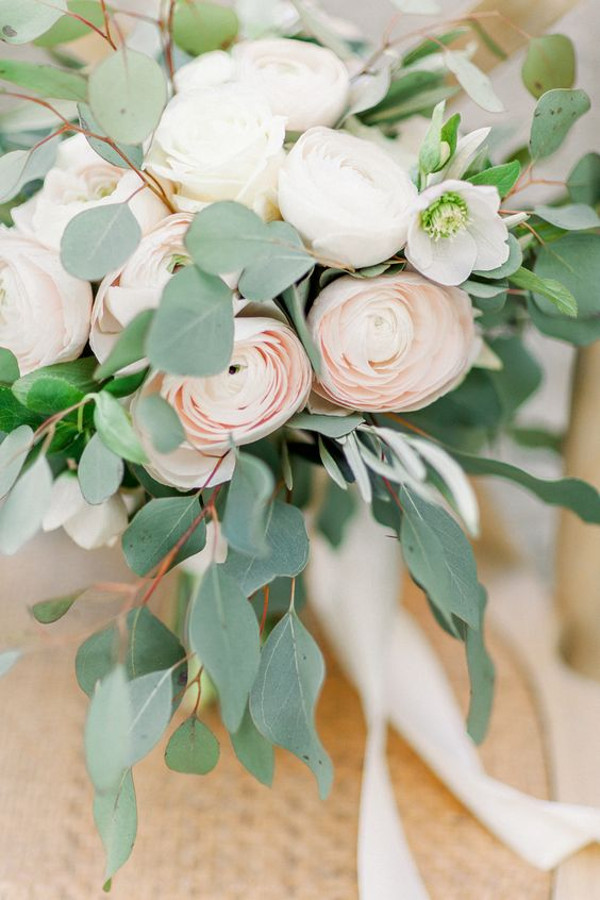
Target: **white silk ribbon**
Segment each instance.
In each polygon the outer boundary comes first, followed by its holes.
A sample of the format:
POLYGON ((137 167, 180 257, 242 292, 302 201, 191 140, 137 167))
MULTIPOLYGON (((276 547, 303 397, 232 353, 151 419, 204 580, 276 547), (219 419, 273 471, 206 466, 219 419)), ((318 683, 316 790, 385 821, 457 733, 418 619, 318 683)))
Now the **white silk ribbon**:
POLYGON ((575 851, 600 838, 600 809, 536 799, 486 775, 476 749, 465 730, 464 721, 439 660, 413 618, 398 605, 401 575, 399 546, 387 530, 377 525, 366 509, 350 523, 344 545, 335 552, 318 534, 313 537, 308 580, 310 601, 341 664, 360 696, 368 729, 359 818, 358 851, 359 900, 426 900, 428 894, 406 841, 390 781, 385 750, 386 724, 391 723, 439 778, 488 829, 515 852, 541 870, 551 869, 575 851))

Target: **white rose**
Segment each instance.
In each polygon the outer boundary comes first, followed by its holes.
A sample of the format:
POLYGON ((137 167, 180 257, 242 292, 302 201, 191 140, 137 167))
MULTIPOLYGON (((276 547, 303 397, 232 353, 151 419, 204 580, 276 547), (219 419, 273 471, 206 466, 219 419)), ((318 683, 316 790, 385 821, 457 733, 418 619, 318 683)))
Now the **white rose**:
POLYGON ((144 385, 139 396, 157 392, 171 404, 178 414, 186 434, 186 442, 171 454, 158 454, 140 425, 137 415, 137 402, 132 404, 132 417, 150 461, 148 471, 156 479, 184 490, 200 487, 208 482, 212 485, 229 480, 235 464, 234 454, 230 450, 232 442, 237 446, 255 442, 277 430, 306 404, 311 386, 312 376, 310 364, 301 343, 290 327, 276 319, 261 317, 235 319, 235 341, 230 365, 226 371, 214 377, 199 379, 157 374, 144 385))
POLYGON ((23 233, 34 237, 48 247, 59 250, 65 228, 74 217, 87 209, 126 201, 131 197, 130 206, 144 234, 168 214, 168 209, 149 188, 139 189, 142 184, 140 177, 133 171, 111 165, 96 153, 81 133, 62 142, 59 147, 55 166, 47 173, 41 190, 22 205, 12 210, 13 221, 23 233))
POLYGON ((167 106, 156 132, 147 160, 147 166, 157 176, 169 183, 174 205, 181 212, 195 212, 215 201, 234 200, 249 207, 266 219, 276 217, 277 176, 284 156, 285 118, 273 114, 266 99, 254 89, 236 83, 198 89, 177 95, 167 106))
POLYGON ((88 551, 105 546, 114 546, 127 527, 128 523, 128 512, 126 502, 119 492, 101 504, 91 506, 83 497, 77 476, 71 472, 63 472, 54 483, 49 506, 43 521, 43 530, 47 532, 62 527, 75 543, 88 551))
POLYGON ((279 182, 279 206, 284 219, 295 227, 318 255, 330 261, 359 268, 379 263, 391 257, 404 246, 408 230, 410 209, 417 197, 417 191, 406 172, 381 148, 372 143, 342 132, 319 127, 307 131, 290 152, 281 170, 279 182))
POLYGON ((73 277, 63 270, 58 254, 16 230, 2 227, 0 231, 0 346, 9 349, 17 358, 21 374, 26 374, 40 367, 77 359, 87 342, 90 325, 92 292, 90 284, 73 277))
POLYGON ((265 94, 274 113, 285 116, 287 130, 302 132, 316 126, 332 126, 336 124, 348 106, 350 87, 349 73, 343 62, 330 50, 304 41, 289 39, 266 39, 238 44, 234 49, 233 55, 238 67, 237 77, 244 83, 254 86, 265 94))
POLYGON ((421 409, 451 390, 467 373, 479 351, 480 341, 475 330, 471 300, 467 293, 457 288, 442 288, 412 271, 368 279, 358 279, 344 275, 324 289, 317 298, 308 316, 308 325, 322 356, 322 370, 314 388, 316 395, 339 407, 374 412, 395 412, 421 409))

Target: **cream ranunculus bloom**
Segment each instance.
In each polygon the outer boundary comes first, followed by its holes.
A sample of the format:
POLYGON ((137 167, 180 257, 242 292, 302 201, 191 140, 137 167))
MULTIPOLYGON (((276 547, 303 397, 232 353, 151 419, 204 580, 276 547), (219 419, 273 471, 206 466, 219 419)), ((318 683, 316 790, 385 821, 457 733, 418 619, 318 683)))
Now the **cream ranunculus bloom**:
POLYGON ((26 374, 40 367, 76 359, 84 348, 89 334, 92 299, 92 291, 89 283, 72 277, 63 269, 58 254, 16 230, 2 227, 0 231, 0 346, 9 349, 17 358, 21 374, 26 374))
POLYGON ((386 412, 417 410, 430 404, 456 386, 470 368, 479 350, 480 342, 475 329, 471 301, 467 293, 457 288, 443 288, 412 272, 400 273, 361 281, 345 275, 325 288, 317 298, 308 316, 309 327, 322 355, 323 369, 314 387, 316 395, 337 406, 361 411, 386 412))
POLYGON ((74 217, 84 211, 95 207, 125 202, 131 197, 130 206, 144 234, 168 214, 168 209, 149 188, 139 189, 142 184, 140 177, 133 171, 111 165, 96 153, 81 133, 60 143, 55 166, 46 175, 43 186, 40 191, 22 205, 12 210, 13 221, 22 232, 34 237, 48 247, 59 250, 65 228, 74 217))
POLYGON ((150 461, 148 471, 156 479, 184 490, 200 487, 210 480, 210 484, 222 483, 230 478, 235 464, 234 454, 230 450, 232 442, 238 446, 254 442, 277 430, 306 404, 310 392, 312 376, 310 364, 301 343, 290 327, 276 319, 261 317, 240 317, 235 320, 235 342, 230 367, 220 375, 199 379, 157 374, 144 385, 139 396, 157 392, 171 404, 180 417, 186 436, 186 442, 171 454, 158 454, 141 427, 136 413, 137 403, 132 404, 132 417, 150 461), (222 457, 223 461, 215 473, 216 467, 222 457))
POLYGON ((285 118, 273 114, 266 98, 252 88, 236 83, 185 91, 177 95, 167 106, 156 132, 147 160, 147 168, 169 185, 174 205, 181 212, 195 212, 215 201, 234 200, 249 207, 266 219, 276 217, 277 176, 284 157, 285 118))
POLYGON ((295 227, 318 255, 330 261, 359 268, 376 264, 388 259, 403 247, 408 233, 409 211, 417 197, 417 191, 406 172, 380 147, 370 142, 339 131, 318 127, 307 131, 290 152, 281 170, 279 182, 279 206, 284 219, 295 227))

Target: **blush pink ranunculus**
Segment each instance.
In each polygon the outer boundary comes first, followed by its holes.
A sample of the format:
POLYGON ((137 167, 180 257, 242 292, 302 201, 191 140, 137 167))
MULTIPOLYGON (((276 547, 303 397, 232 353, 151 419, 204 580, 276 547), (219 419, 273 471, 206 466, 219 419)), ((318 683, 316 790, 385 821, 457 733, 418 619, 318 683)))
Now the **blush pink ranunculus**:
POLYGON ((289 326, 276 319, 264 317, 240 317, 235 320, 234 348, 229 367, 221 375, 205 378, 192 378, 160 374, 154 376, 143 386, 139 397, 158 392, 175 409, 183 426, 186 438, 181 447, 169 454, 158 454, 140 424, 135 400, 132 409, 133 420, 149 458, 148 472, 156 479, 184 490, 221 483, 230 478, 236 462, 230 447, 253 443, 277 430, 306 404, 311 388, 312 373, 309 361, 298 338, 289 326), (215 469, 223 456, 223 462, 215 469))
POLYGON ((329 285, 317 298, 308 317, 309 327, 322 356, 322 371, 314 386, 316 396, 335 406, 362 411, 385 412, 417 410, 430 404, 456 386, 472 365, 480 346, 480 340, 475 329, 472 305, 468 294, 457 288, 444 288, 411 271, 364 280, 344 276, 329 285))

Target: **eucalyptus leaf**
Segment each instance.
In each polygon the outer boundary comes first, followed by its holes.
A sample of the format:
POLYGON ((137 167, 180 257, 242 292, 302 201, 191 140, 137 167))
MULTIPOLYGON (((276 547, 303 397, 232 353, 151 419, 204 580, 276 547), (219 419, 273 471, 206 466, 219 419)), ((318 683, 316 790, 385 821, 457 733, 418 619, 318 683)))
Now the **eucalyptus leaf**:
POLYGON ((52 48, 58 45, 69 43, 81 37, 94 33, 86 21, 100 28, 104 26, 104 15, 98 0, 67 0, 68 11, 75 15, 64 15, 45 33, 35 40, 37 46, 52 48), (85 18, 86 22, 80 20, 85 18))
POLYGON ((363 417, 358 413, 340 416, 305 413, 298 414, 288 421, 287 427, 307 431, 316 432, 326 437, 334 439, 348 435, 364 422, 363 417))
POLYGON ((90 135, 99 135, 104 138, 108 137, 94 118, 91 109, 86 104, 79 104, 78 111, 81 125, 87 132, 86 137, 91 147, 95 150, 97 154, 112 165, 126 169, 136 168, 141 170, 144 159, 144 152, 142 145, 122 144, 116 143, 116 150, 108 141, 90 135))
POLYGON ((458 623, 459 632, 465 643, 470 686, 470 700, 467 721, 467 730, 474 742, 478 744, 482 743, 487 733, 492 709, 495 681, 495 667, 484 643, 484 633, 483 618, 486 602, 485 592, 482 587, 481 609, 480 620, 477 628, 472 628, 458 623))
POLYGON ((474 102, 486 111, 494 113, 504 111, 504 105, 495 93, 489 77, 478 68, 475 64, 471 62, 463 52, 446 50, 443 55, 447 67, 456 77, 460 85, 474 102))
POLYGON ((590 109, 590 99, 584 91, 580 90, 554 89, 543 94, 539 100, 535 109, 532 125, 529 146, 532 159, 537 160, 548 157, 558 150, 570 130, 577 120, 590 109))
POLYGON ((600 154, 591 152, 581 158, 570 173, 567 184, 570 196, 574 203, 583 203, 594 206, 600 201, 600 154))
POLYGON ((120 487, 124 474, 124 463, 120 456, 113 453, 97 434, 92 436, 84 450, 79 463, 78 472, 79 482, 84 499, 92 505, 98 505, 109 499, 120 487))
POLYGON ((186 435, 178 415, 174 408, 158 393, 153 393, 141 398, 137 406, 137 414, 141 427, 147 432, 154 447, 159 453, 166 454, 173 452, 184 442, 186 435))
POLYGON ((247 770, 261 783, 267 786, 271 786, 273 781, 275 762, 273 745, 261 735, 254 724, 249 708, 247 708, 239 728, 235 733, 231 734, 231 741, 237 758, 247 770))
POLYGON ((131 770, 127 770, 123 775, 117 787, 113 790, 95 795, 93 811, 95 823, 103 844, 106 856, 105 877, 107 884, 113 876, 125 863, 130 857, 137 834, 137 809, 135 792, 131 770))
POLYGON ((104 380, 130 365, 144 358, 146 340, 155 314, 154 310, 149 309, 141 312, 123 329, 106 360, 97 369, 94 376, 99 380, 104 380))
MULTIPOLYGON (((128 565, 138 576, 145 576, 160 565, 191 528, 201 513, 201 507, 197 496, 187 497, 161 498, 151 500, 140 509, 124 534, 122 540, 123 551, 128 565)), ((204 522, 200 522, 177 555, 179 562, 203 549, 206 539, 206 528, 204 522)))
POLYGON ((223 534, 231 547, 250 557, 268 555, 269 547, 266 538, 266 527, 267 505, 275 487, 272 473, 268 466, 258 458, 240 452, 229 489, 223 523, 223 534))
POLYGON ((559 207, 543 206, 536 206, 533 211, 536 216, 563 230, 576 231, 591 229, 600 227, 600 218, 593 208, 585 204, 578 203, 559 207))
POLYGON ((66 0, 56 0, 51 4, 42 3, 37 0, 0 0, 0 35, 2 40, 8 43, 21 44, 34 40, 48 30, 62 15, 67 9, 66 0))
POLYGON ((575 81, 575 70, 576 66, 575 51, 572 41, 566 36, 561 34, 548 34, 531 38, 528 48, 527 54, 522 67, 522 79, 527 90, 537 99, 547 91, 560 88, 565 89, 572 88, 575 81))
POLYGON ((11 385, 20 377, 19 363, 13 352, 6 348, 0 347, 0 382, 11 385))
POLYGON ((12 59, 0 60, 0 80, 9 82, 17 85, 40 96, 82 102, 87 98, 87 79, 82 75, 74 71, 63 70, 51 65, 43 65, 12 59))
POLYGON ((197 594, 192 603, 189 615, 188 631, 191 648, 202 661, 218 692, 224 724, 231 733, 237 731, 241 724, 247 704, 249 693, 258 672, 260 655, 260 641, 258 624, 254 612, 235 580, 223 572, 221 567, 212 565, 204 575, 197 594))
POLYGON ((134 431, 128 414, 118 401, 109 394, 104 391, 95 395, 94 423, 98 433, 105 445, 117 455, 131 462, 141 464, 146 462, 146 456, 138 438, 134 431))
POLYGON ((41 455, 37 459, 15 484, 0 509, 0 554, 13 555, 38 532, 48 507, 52 490, 52 473, 45 456, 41 455))
POLYGON ((132 766, 148 755, 160 740, 171 718, 173 693, 171 669, 154 671, 128 682, 130 718, 128 743, 129 749, 128 765, 132 766))
POLYGON ((61 240, 61 261, 65 269, 72 275, 83 280, 98 281, 108 273, 119 268, 131 255, 139 244, 142 234, 139 223, 126 202, 93 207, 78 214, 68 224, 61 240))
POLYGON ((505 164, 489 168, 466 179, 473 184, 478 185, 491 185, 497 187, 501 197, 506 196, 518 180, 521 170, 521 163, 517 160, 513 160, 505 164))
POLYGON ((267 301, 272 300, 301 279, 315 267, 315 259, 307 253, 298 234, 292 226, 284 222, 274 222, 269 225, 269 240, 275 242, 269 251, 268 260, 259 259, 256 263, 246 266, 239 282, 239 290, 244 298, 255 301, 267 301))
POLYGON ((34 433, 29 425, 21 425, 6 436, 0 445, 0 499, 6 496, 17 480, 29 453, 33 446, 34 433))
POLYGON ((509 233, 508 237, 509 255, 507 261, 497 268, 492 270, 482 271, 475 270, 472 274, 477 276, 495 280, 502 279, 509 277, 522 267, 523 259, 523 253, 517 239, 514 235, 509 233))
POLYGON ((220 753, 219 743, 213 733, 206 725, 193 716, 179 726, 169 740, 165 753, 165 761, 168 767, 174 771, 186 774, 206 775, 216 767, 220 753))
POLYGON ((100 793, 117 791, 128 767, 128 761, 131 755, 131 711, 128 684, 124 666, 117 665, 98 683, 92 696, 85 727, 85 750, 87 769, 95 789, 100 793))
POLYGON ((309 285, 308 280, 297 286, 293 285, 283 293, 283 301, 284 307, 301 341, 316 374, 320 373, 322 364, 320 352, 307 325, 305 308, 309 285))
POLYGON ((250 696, 250 708, 253 720, 260 733, 269 741, 290 751, 309 767, 317 779, 320 796, 324 799, 329 793, 333 778, 332 763, 317 735, 315 723, 315 707, 324 681, 325 669, 323 658, 319 648, 294 611, 289 611, 271 632, 262 652, 259 671, 250 696))
POLYGON ((238 17, 233 9, 203 0, 177 0, 173 21, 173 37, 176 44, 189 55, 194 56, 213 51, 226 49, 236 38, 239 27, 238 17))
POLYGON ((55 623, 64 617, 69 612, 79 596, 76 594, 70 596, 62 597, 36 603, 31 610, 33 616, 38 623, 46 625, 55 623))
POLYGON ((11 200, 29 183, 45 176, 54 163, 59 139, 55 138, 44 143, 30 150, 17 149, 0 156, 0 203, 5 203, 11 200))
POLYGON ((0 677, 2 677, 9 672, 22 656, 22 652, 19 650, 8 650, 0 652, 0 677))

